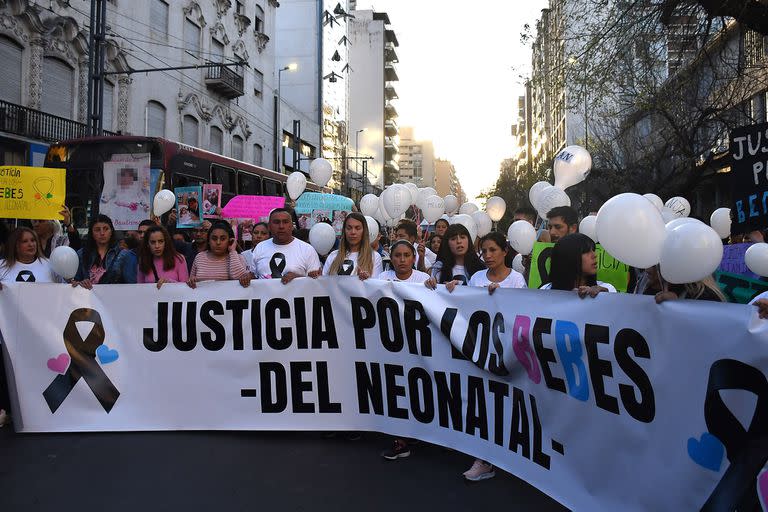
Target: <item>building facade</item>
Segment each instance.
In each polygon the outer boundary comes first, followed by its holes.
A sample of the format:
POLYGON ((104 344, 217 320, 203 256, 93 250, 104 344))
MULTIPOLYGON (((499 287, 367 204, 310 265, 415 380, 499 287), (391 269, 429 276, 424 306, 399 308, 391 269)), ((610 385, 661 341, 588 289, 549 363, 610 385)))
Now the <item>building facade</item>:
POLYGON ((412 182, 420 187, 431 187, 435 188, 436 179, 435 166, 435 153, 432 141, 426 140, 419 140, 414 136, 414 127, 400 127, 400 148, 399 171, 399 178, 401 182, 412 182))
MULTIPOLYGON (((206 2, 190 0, 120 0, 107 2, 107 25, 103 125, 106 132, 164 137, 266 167, 272 167, 273 109, 269 96, 274 87, 274 32, 277 1, 214 0, 206 2), (202 64, 233 63, 244 61, 248 66, 215 66, 204 69, 126 74, 130 69, 149 69, 202 64)), ((86 135, 88 84, 88 13, 66 1, 13 0, 0 6, 0 64, 7 72, 0 82, 1 113, 0 132, 4 162, 39 164, 47 142, 86 135)))
POLYGON ((460 205, 467 201, 466 195, 456 174, 455 168, 450 161, 437 158, 434 162, 435 170, 435 182, 434 186, 438 196, 443 197, 452 194, 458 198, 460 205))

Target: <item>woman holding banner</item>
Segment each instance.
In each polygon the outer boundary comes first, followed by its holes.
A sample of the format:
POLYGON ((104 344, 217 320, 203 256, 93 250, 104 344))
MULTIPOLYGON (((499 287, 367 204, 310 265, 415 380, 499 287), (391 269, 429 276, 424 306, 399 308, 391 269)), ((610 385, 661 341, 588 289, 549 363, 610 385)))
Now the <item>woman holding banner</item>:
POLYGON ((122 250, 117 241, 112 221, 107 215, 99 214, 94 217, 89 226, 88 235, 85 246, 78 251, 79 263, 78 272, 72 282, 73 286, 80 286, 91 290, 94 284, 117 284, 136 283, 137 263, 135 253, 129 250, 122 250))
POLYGON ((32 229, 25 227, 18 227, 10 233, 5 248, 4 258, 0 263, 0 282, 4 283, 13 282, 61 282, 56 277, 48 260, 43 254, 41 245, 37 235, 32 229))
POLYGON ((469 286, 487 287, 490 295, 498 288, 526 288, 526 283, 523 275, 506 265, 506 257, 509 251, 509 247, 505 236, 498 232, 491 232, 480 239, 481 254, 487 268, 474 273, 470 279, 469 286))
POLYGON ((384 271, 379 274, 378 279, 391 281, 410 282, 424 283, 430 279, 429 275, 414 268, 416 260, 416 250, 409 240, 397 240, 391 247, 390 257, 393 269, 384 271))
POLYGON ((658 304, 670 300, 683 299, 713 301, 718 302, 728 302, 726 297, 722 292, 712 276, 710 276, 698 282, 675 285, 669 284, 665 282, 662 285, 664 289, 655 295, 655 299, 658 304))
POLYGON ((609 283, 597 281, 597 260, 594 241, 586 235, 579 233, 574 233, 561 237, 552 249, 550 277, 551 282, 543 285, 541 289, 576 291, 581 298, 588 296, 595 297, 602 292, 617 293, 615 287, 609 283))
MULTIPOLYGON (((376 278, 383 271, 381 257, 377 252, 373 251, 369 242, 370 238, 367 221, 363 215, 352 211, 345 218, 342 227, 342 236, 340 240, 339 249, 331 252, 328 256, 322 271, 322 275, 356 275, 362 280, 372 277, 376 278)), ((310 272, 310 277, 316 277, 315 272, 310 272)))
POLYGON ((164 227, 155 225, 148 228, 142 239, 139 254, 139 271, 137 277, 137 283, 156 283, 158 289, 167 282, 180 283, 188 282, 189 276, 185 257, 177 253, 169 232, 164 227))
POLYGON ((471 242, 471 236, 466 227, 460 224, 453 224, 446 230, 437 260, 431 269, 431 277, 425 284, 428 288, 435 289, 437 284, 445 284, 450 293, 458 285, 467 285, 473 274, 486 268, 484 264, 477 255, 471 242))
POLYGON ((224 221, 215 221, 209 230, 207 237, 208 249, 198 254, 193 263, 187 283, 191 288, 196 288, 197 282, 208 280, 218 281, 231 280, 238 280, 243 287, 249 287, 252 277, 248 270, 244 258, 235 251, 235 235, 231 225, 224 221))

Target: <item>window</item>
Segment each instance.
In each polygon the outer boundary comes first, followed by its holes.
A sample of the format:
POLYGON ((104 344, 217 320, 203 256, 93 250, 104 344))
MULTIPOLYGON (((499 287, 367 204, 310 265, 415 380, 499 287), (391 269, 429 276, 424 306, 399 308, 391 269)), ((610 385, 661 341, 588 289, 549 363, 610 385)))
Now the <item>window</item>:
POLYGON ((153 137, 165 137, 166 108, 161 103, 154 101, 149 101, 147 105, 146 114, 146 135, 153 137))
POLYGON ((0 37, 0 67, 3 71, 0 75, 0 99, 8 101, 12 103, 21 104, 22 100, 21 94, 22 88, 22 48, 13 42, 5 38, 0 37))
POLYGON ((196 57, 200 58, 200 46, 201 30, 199 26, 189 19, 185 19, 184 32, 183 34, 184 38, 184 46, 186 50, 196 57))
POLYGON ((192 146, 199 146, 199 122, 193 115, 186 115, 183 117, 182 132, 182 142, 187 145, 192 146))
POLYGON ((243 171, 240 171, 238 175, 239 183, 239 189, 237 193, 247 195, 261 195, 261 181, 259 177, 243 171))
POLYGON ((254 69, 254 95, 257 97, 261 97, 263 93, 263 73, 258 70, 254 69))
POLYGON ((259 166, 263 165, 262 164, 263 154, 263 148, 262 146, 258 144, 254 144, 253 149, 253 164, 259 166))
POLYGON ((223 154, 223 131, 219 128, 213 125, 210 130, 210 139, 209 150, 220 155, 223 154))
POLYGON ((150 7, 150 20, 151 36, 165 40, 167 39, 168 31, 169 5, 165 1, 161 0, 152 0, 150 7))
POLYGON ((263 183, 263 194, 269 196, 284 196, 282 183, 269 179, 264 178, 263 183))
POLYGON ((264 32, 264 21, 265 17, 264 15, 264 11, 261 7, 257 5, 255 10, 256 10, 254 21, 254 30, 256 33, 260 33, 264 32))
POLYGON ((104 84, 103 105, 102 116, 102 129, 108 131, 112 131, 113 127, 113 113, 114 91, 114 85, 105 81, 104 84))
POLYGON ((212 39, 211 44, 211 53, 210 58, 212 62, 220 63, 224 63, 224 54, 225 48, 224 44, 219 41, 215 39, 212 39))
POLYGON ((236 0, 236 13, 239 15, 244 16, 245 14, 245 8, 244 3, 240 0, 236 0))
POLYGON ((232 140, 232 156, 234 159, 242 161, 243 159, 243 150, 244 152, 243 139, 239 136, 235 135, 232 140))
POLYGON ((43 65, 43 73, 42 110, 48 113, 62 117, 71 118, 73 111, 75 75, 74 69, 64 62, 55 58, 45 58, 43 65))
POLYGON ((233 169, 215 164, 211 164, 211 182, 217 184, 221 184, 223 193, 232 195, 236 194, 236 173, 233 169))

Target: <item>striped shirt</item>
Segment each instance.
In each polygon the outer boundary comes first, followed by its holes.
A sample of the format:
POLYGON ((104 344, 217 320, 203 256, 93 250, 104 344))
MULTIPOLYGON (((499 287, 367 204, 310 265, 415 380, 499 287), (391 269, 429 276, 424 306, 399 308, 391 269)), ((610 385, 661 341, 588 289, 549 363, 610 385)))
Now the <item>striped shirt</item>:
POLYGON ((212 257, 210 251, 206 251, 197 254, 194 260, 190 274, 190 277, 199 281, 208 280, 220 281, 227 280, 239 279, 246 275, 248 271, 243 257, 235 251, 230 251, 227 259, 216 259, 212 257))

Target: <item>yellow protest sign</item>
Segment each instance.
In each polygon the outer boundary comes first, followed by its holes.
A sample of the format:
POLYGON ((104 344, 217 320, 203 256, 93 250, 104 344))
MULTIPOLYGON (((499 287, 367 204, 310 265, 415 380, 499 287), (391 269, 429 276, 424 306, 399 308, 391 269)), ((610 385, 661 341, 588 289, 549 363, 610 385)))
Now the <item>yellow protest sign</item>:
POLYGON ((65 201, 66 193, 66 170, 58 168, 53 168, 18 166, 0 166, 0 218, 32 219, 45 220, 58 220, 62 219, 60 212, 65 201))

